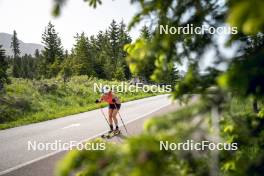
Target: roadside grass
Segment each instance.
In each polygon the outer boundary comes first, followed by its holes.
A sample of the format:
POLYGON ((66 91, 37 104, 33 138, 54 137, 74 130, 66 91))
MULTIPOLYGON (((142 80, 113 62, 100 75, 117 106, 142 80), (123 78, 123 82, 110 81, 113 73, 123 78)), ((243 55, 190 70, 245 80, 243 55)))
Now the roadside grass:
MULTIPOLYGON (((6 86, 6 91, 4 94, 0 94, 0 129, 5 129, 19 126, 44 121, 49 120, 96 109, 107 105, 105 104, 95 104, 94 101, 100 96, 100 92, 94 92, 94 83, 101 84, 99 83, 110 85, 117 85, 122 82, 116 81, 110 81, 102 80, 85 76, 77 76, 72 78, 65 84, 61 78, 48 79, 39 81, 35 80, 16 79, 12 79, 12 83, 6 86)), ((139 92, 134 92, 118 93, 118 95, 121 99, 122 102, 125 102, 147 97, 158 95, 158 93, 146 92, 141 91, 139 92)))

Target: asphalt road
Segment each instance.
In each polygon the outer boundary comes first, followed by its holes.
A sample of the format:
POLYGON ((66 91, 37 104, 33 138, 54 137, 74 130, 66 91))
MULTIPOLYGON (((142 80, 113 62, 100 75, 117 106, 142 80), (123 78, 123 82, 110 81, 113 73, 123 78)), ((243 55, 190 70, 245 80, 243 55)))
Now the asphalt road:
MULTIPOLYGON (((60 141, 60 143, 68 143, 71 141, 75 141, 79 142, 88 140, 99 136, 107 131, 108 127, 99 109, 91 111, 66 117, 48 121, 24 126, 0 131, 0 175, 18 175, 22 176, 37 175, 51 175, 52 172, 47 170, 54 167, 54 162, 61 158, 65 152, 64 151, 44 150, 28 150, 29 142, 34 143, 52 143, 56 141, 60 141)), ((158 111, 165 110, 170 106, 171 101, 166 94, 158 96, 147 98, 126 103, 123 103, 120 112, 125 124, 128 124, 129 131, 136 133, 140 131, 136 129, 141 128, 143 121, 141 120, 158 111)), ((107 113, 107 109, 105 107, 103 112, 107 113)), ((125 134, 124 129, 122 129, 123 133, 125 134)))

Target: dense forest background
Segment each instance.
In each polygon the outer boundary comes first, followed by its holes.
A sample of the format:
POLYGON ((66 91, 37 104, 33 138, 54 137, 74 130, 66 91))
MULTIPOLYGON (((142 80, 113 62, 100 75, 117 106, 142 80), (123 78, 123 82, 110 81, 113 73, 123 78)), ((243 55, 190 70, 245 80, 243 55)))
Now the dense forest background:
MULTIPOLYGON (((11 45, 10 45, 14 56, 8 56, 1 62, 8 62, 1 65, 3 72, 2 80, 0 84, 3 89, 3 84, 8 76, 16 78, 32 79, 37 79, 37 80, 61 76, 66 82, 71 76, 84 75, 101 79, 112 80, 130 80, 133 76, 138 76, 151 83, 150 75, 154 68, 154 64, 146 65, 145 70, 136 75, 131 73, 126 59, 128 53, 124 50, 124 46, 131 43, 132 41, 126 26, 123 21, 118 24, 114 19, 109 26, 109 28, 103 31, 99 31, 97 35, 88 37, 84 32, 75 34, 75 43, 70 51, 64 49, 59 36, 55 29, 55 27, 50 21, 42 35, 42 44, 44 44, 44 48, 42 51, 36 50, 33 56, 28 54, 21 56, 20 53, 20 45, 18 35, 14 29, 11 45)), ((145 25, 141 30, 139 39, 151 40, 152 35, 150 30, 145 25)), ((174 68, 172 71, 176 80, 177 73, 174 68)), ((163 80, 162 83, 169 83, 168 80, 163 80)), ((4 57, 4 51, 1 50, 2 57, 4 57)))

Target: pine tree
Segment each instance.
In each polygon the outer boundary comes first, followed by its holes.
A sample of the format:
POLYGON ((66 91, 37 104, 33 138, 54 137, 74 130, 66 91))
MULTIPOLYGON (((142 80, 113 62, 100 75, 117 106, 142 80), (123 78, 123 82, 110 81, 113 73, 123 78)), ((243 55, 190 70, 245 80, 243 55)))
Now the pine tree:
POLYGON ((20 45, 17 35, 17 33, 14 29, 13 34, 11 41, 11 47, 13 54, 13 67, 12 72, 13 76, 17 78, 20 77, 21 77, 21 71, 22 73, 21 67, 21 63, 22 61, 20 57, 20 49, 19 45, 20 45))
POLYGON ((115 20, 114 19, 111 23, 108 32, 109 30, 109 38, 111 50, 110 56, 115 68, 116 68, 118 62, 117 61, 119 49, 119 28, 115 20))
POLYGON ((112 49, 111 44, 109 38, 109 31, 107 30, 104 32, 102 32, 98 34, 96 42, 97 52, 98 55, 96 61, 97 59, 97 65, 99 66, 100 70, 98 70, 98 73, 101 69, 102 70, 101 74, 97 74, 100 75, 101 77, 101 78, 110 80, 113 79, 114 76, 113 76, 115 68, 116 68, 114 64, 113 65, 112 53, 112 49))
POLYGON ((15 58, 19 57, 20 53, 20 49, 19 45, 20 45, 19 41, 17 37, 17 33, 14 29, 13 34, 11 41, 11 48, 13 53, 13 57, 15 58))
POLYGON ((149 29, 145 24, 140 31, 140 38, 145 38, 143 39, 150 40, 151 38, 151 34, 149 29))
MULTIPOLYGON (((132 41, 132 40, 127 31, 126 26, 122 20, 119 25, 119 29, 118 33, 119 39, 119 49, 118 54, 119 52, 118 61, 119 67, 121 66, 123 68, 121 68, 120 67, 118 72, 120 72, 120 68, 121 70, 122 69, 124 73, 123 72, 124 78, 129 79, 131 78, 131 72, 130 72, 128 64, 125 59, 127 57, 127 53, 124 49, 124 47, 126 44, 130 44, 132 41)), ((120 75, 120 73, 117 74, 120 75)))
POLYGON ((96 37, 91 36, 90 39, 90 45, 89 45, 91 53, 92 53, 91 56, 94 62, 94 70, 97 77, 100 78, 105 79, 106 77, 103 66, 105 62, 105 58, 102 56, 105 55, 105 49, 107 48, 107 44, 105 41, 105 37, 103 32, 101 31, 100 30, 96 37))
POLYGON ((36 59, 40 57, 40 53, 38 49, 36 49, 34 53, 34 56, 36 59))
POLYGON ((62 63, 63 59, 63 48, 61 43, 61 39, 59 38, 58 34, 55 29, 55 26, 50 22, 49 22, 47 27, 46 27, 44 32, 42 35, 42 42, 44 45, 44 50, 42 51, 43 59, 44 59, 42 62, 42 69, 43 73, 41 73, 44 77, 48 77, 48 78, 56 76, 59 73, 60 69, 60 64, 62 63))
POLYGON ((8 82, 8 77, 6 72, 8 67, 8 64, 6 60, 5 59, 5 51, 3 50, 1 44, 0 46, 0 92, 4 87, 4 83, 8 82))
POLYGON ((80 35, 77 34, 76 39, 76 43, 74 49, 74 54, 73 59, 74 65, 72 66, 73 68, 74 74, 79 75, 88 75, 90 76, 94 75, 93 66, 94 64, 91 55, 89 45, 89 39, 86 37, 84 33, 80 33, 82 34, 80 35))

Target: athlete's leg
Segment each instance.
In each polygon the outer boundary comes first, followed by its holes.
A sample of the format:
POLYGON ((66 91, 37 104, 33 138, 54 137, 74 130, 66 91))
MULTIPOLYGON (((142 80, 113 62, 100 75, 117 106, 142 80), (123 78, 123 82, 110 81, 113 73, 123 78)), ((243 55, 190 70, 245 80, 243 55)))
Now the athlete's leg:
POLYGON ((112 115, 113 120, 116 126, 117 131, 119 127, 118 126, 117 114, 119 110, 118 109, 114 109, 112 115))
POLYGON ((108 116, 110 127, 111 132, 113 129, 113 117, 112 119, 113 115, 113 109, 110 109, 109 107, 108 116))

